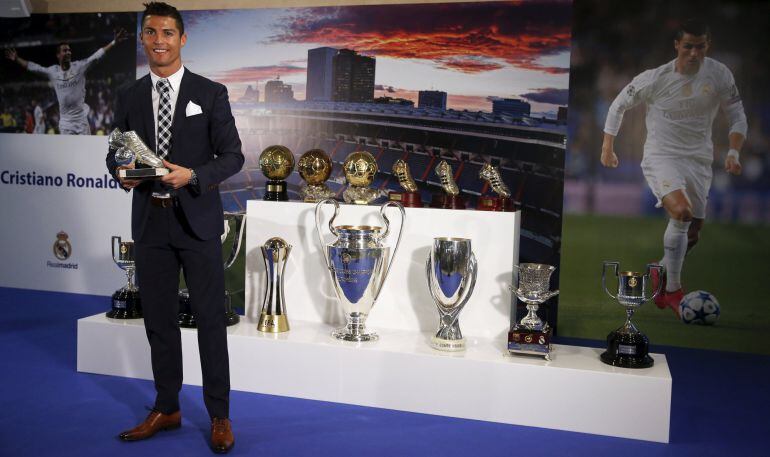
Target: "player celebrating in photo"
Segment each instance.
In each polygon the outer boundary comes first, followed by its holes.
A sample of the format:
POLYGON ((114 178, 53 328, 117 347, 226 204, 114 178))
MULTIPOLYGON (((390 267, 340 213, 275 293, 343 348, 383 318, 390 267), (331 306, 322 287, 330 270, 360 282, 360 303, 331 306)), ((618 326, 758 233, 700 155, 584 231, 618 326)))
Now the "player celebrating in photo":
POLYGON ((86 88, 86 71, 118 42, 123 41, 126 37, 126 32, 122 29, 115 32, 114 39, 84 60, 72 61, 71 46, 67 43, 60 43, 57 47, 56 57, 59 63, 48 67, 43 67, 34 62, 25 60, 20 57, 15 49, 6 49, 5 54, 6 58, 17 63, 24 69, 48 78, 51 82, 57 95, 59 107, 59 130, 61 134, 74 134, 89 135, 91 131, 88 121, 88 116, 90 109, 85 102, 86 88))
POLYGON ((719 107, 725 111, 729 124, 729 149, 723 166, 728 173, 736 175, 741 173, 739 154, 746 137, 747 123, 742 103, 731 71, 723 64, 706 56, 711 43, 709 29, 703 22, 691 19, 683 22, 673 43, 677 54, 675 59, 657 68, 645 71, 634 78, 621 92, 610 106, 605 125, 601 157, 602 166, 614 168, 618 166, 618 158, 614 150, 614 141, 620 128, 624 112, 640 103, 647 105, 646 121, 647 136, 645 140, 641 165, 647 183, 658 200, 656 207, 663 207, 670 218, 663 237, 664 257, 660 262, 666 272, 663 278, 653 277, 653 288, 663 279, 665 288, 654 301, 661 310, 669 306, 679 316, 679 304, 684 295, 681 280, 681 272, 686 253, 697 243, 704 221, 709 190, 711 185, 713 160, 712 125, 719 107))

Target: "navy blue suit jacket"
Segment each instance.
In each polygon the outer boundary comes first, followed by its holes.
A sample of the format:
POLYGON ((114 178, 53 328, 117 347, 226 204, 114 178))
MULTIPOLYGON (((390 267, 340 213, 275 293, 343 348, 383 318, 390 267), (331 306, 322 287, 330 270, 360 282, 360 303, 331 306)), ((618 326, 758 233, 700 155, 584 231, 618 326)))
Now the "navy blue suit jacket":
MULTIPOLYGON (((195 189, 188 185, 178 189, 178 200, 191 229, 198 238, 205 240, 220 236, 223 232, 223 210, 217 185, 240 170, 244 161, 240 141, 228 99, 227 90, 223 85, 193 73, 185 68, 176 103, 172 125, 172 145, 167 160, 181 166, 194 169, 200 185, 195 189), (190 101, 201 107, 202 113, 186 117, 186 107, 190 101)), ((152 105, 152 82, 149 74, 118 91, 113 129, 118 127, 122 132, 134 130, 151 150, 156 151, 155 136, 155 123, 152 105)), ((152 181, 146 181, 135 187, 132 205, 132 239, 140 240, 148 218, 152 187, 152 181)), ((114 152, 109 151, 106 158, 107 168, 117 180, 114 152)))

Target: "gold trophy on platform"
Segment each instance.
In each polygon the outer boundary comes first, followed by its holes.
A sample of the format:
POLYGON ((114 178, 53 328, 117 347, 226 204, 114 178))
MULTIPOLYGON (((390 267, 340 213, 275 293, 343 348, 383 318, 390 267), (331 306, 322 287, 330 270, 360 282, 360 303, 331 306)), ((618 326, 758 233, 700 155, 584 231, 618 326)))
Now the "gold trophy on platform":
POLYGON ((380 191, 369 187, 373 181, 378 168, 375 158, 368 151, 357 151, 348 155, 343 165, 343 170, 347 180, 350 185, 343 193, 343 199, 346 203, 363 204, 369 204, 381 195, 380 191))
POLYGON ((391 191, 388 196, 390 201, 395 201, 399 202, 405 207, 423 207, 418 187, 411 174, 407 163, 403 159, 398 159, 394 164, 392 170, 398 180, 400 185, 405 190, 402 192, 391 191))
POLYGON ((305 202, 318 202, 325 199, 334 197, 335 193, 329 189, 325 182, 329 177, 332 171, 332 163, 328 155, 321 149, 311 149, 304 153, 300 158, 297 165, 298 171, 303 180, 308 184, 301 190, 301 194, 305 202))
POLYGON ((478 210, 493 211, 515 211, 515 206, 509 189, 502 180, 499 169, 487 163, 483 165, 479 173, 479 177, 487 182, 493 191, 497 194, 496 196, 484 195, 479 198, 477 208, 478 210))
POLYGON ((263 199, 267 201, 288 201, 287 184, 285 180, 292 172, 294 168, 295 162, 293 154, 287 147, 280 145, 273 145, 264 149, 260 156, 259 161, 260 168, 264 176, 268 178, 266 185, 266 190, 263 199))
POLYGON ((452 168, 446 160, 441 160, 435 169, 435 173, 439 177, 444 193, 442 194, 434 194, 431 202, 430 207, 434 208, 455 209, 465 209, 465 204, 464 200, 460 194, 460 190, 454 179, 452 168))

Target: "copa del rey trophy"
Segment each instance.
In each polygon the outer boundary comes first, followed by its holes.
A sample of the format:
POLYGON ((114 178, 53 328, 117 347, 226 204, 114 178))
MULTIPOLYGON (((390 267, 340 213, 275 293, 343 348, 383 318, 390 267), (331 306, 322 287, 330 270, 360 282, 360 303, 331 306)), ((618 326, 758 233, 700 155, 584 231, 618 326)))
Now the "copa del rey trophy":
POLYGON ((133 241, 123 241, 120 236, 112 236, 112 254, 114 262, 122 269, 126 271, 127 281, 127 285, 116 291, 112 296, 112 309, 106 313, 107 318, 122 319, 142 318, 142 311, 139 293, 138 289, 133 282, 133 277, 135 270, 134 245, 133 241))
POLYGON ((519 300, 526 304, 528 314, 518 323, 513 327, 508 336, 508 348, 510 353, 517 354, 541 356, 550 361, 552 329, 547 322, 543 322, 537 314, 538 306, 559 293, 559 290, 550 291, 550 277, 555 270, 555 266, 533 263, 523 263, 515 267, 518 272, 518 285, 516 289, 511 288, 519 300))
POLYGON ((624 325, 610 333, 607 338, 608 349, 600 355, 601 361, 610 365, 628 368, 647 368, 653 366, 654 360, 649 354, 649 338, 638 330, 631 320, 635 310, 645 302, 656 297, 661 291, 662 282, 658 282, 658 287, 650 297, 646 295, 647 285, 653 269, 658 270, 659 276, 663 273, 662 266, 654 264, 647 265, 645 274, 629 271, 619 272, 619 263, 614 261, 605 261, 603 265, 602 278, 602 285, 606 293, 626 309, 626 320, 624 325), (613 295, 607 287, 606 280, 606 273, 608 268, 612 269, 618 281, 617 295, 613 295))
POLYGON ((133 164, 136 167, 132 169, 121 169, 117 171, 120 178, 129 179, 150 179, 159 177, 168 174, 169 170, 163 166, 163 161, 154 152, 149 149, 136 132, 132 131, 122 132, 117 128, 110 133, 108 140, 108 145, 110 149, 114 151, 115 160, 118 165, 124 166, 133 164))
POLYGON ((378 335, 366 329, 365 322, 381 291, 400 243, 403 230, 405 213, 402 205, 396 202, 387 202, 380 207, 380 214, 385 227, 371 226, 332 225, 339 212, 339 205, 334 199, 325 199, 317 204, 315 209, 316 227, 321 249, 337 296, 346 315, 347 325, 334 331, 332 335, 338 339, 358 342, 378 340, 378 335), (390 221, 384 213, 388 206, 394 206, 401 211, 401 224, 397 240, 391 257, 390 247, 383 244, 390 232, 390 221), (322 232, 322 207, 326 204, 333 204, 335 209, 333 217, 328 221, 328 229, 338 238, 332 243, 324 243, 322 232))
POLYGON ((471 240, 462 238, 442 238, 433 239, 433 245, 426 262, 426 273, 428 281, 429 290, 439 312, 440 318, 438 331, 431 339, 431 346, 435 349, 445 351, 461 351, 465 349, 466 345, 460 329, 458 317, 461 311, 468 301, 475 286, 477 275, 477 262, 471 248, 471 240))

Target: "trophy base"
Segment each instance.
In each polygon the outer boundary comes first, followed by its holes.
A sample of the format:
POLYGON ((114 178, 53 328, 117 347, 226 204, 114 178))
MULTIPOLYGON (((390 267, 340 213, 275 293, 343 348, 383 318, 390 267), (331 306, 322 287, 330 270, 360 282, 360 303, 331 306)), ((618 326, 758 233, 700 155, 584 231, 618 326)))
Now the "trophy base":
POLYGON ((477 210, 486 211, 511 212, 515 211, 515 205, 512 198, 508 197, 494 196, 482 196, 478 198, 477 210))
POLYGON ((273 315, 262 312, 259 319, 257 329, 258 331, 268 333, 282 333, 290 330, 288 320, 286 315, 273 315))
POLYGON ((405 207, 418 207, 422 208, 423 206, 420 193, 418 192, 389 192, 388 197, 389 201, 393 201, 401 203, 405 207))
POLYGON ((118 171, 118 177, 125 179, 152 179, 160 177, 168 174, 169 170, 165 168, 138 168, 134 169, 122 169, 118 171))
POLYGON ((653 367, 654 361, 649 354, 649 340, 643 333, 625 333, 614 331, 607 336, 608 348, 600 357, 601 361, 609 365, 633 369, 653 367))
POLYGON ((462 338, 454 340, 450 340, 439 338, 435 336, 431 336, 431 347, 437 350, 448 352, 457 352, 462 351, 466 349, 466 342, 465 338, 462 338))
POLYGON ((262 200, 269 201, 289 201, 286 181, 272 180, 268 180, 266 183, 266 192, 262 200))
POLYGON ((376 333, 372 332, 354 332, 347 326, 334 330, 331 334, 334 338, 345 341, 358 342, 362 342, 375 341, 379 339, 379 337, 376 333))
POLYGON ((143 317, 140 298, 138 291, 127 291, 122 289, 115 292, 112 296, 112 309, 105 313, 106 317, 113 319, 137 319, 143 317))
POLYGON ((534 330, 522 325, 518 324, 508 333, 508 349, 509 353, 519 355, 527 355, 543 357, 547 360, 550 360, 550 355, 552 351, 551 343, 552 335, 552 328, 547 326, 540 330, 534 330))
POLYGON ((464 199, 459 195, 451 195, 443 193, 444 194, 434 194, 431 201, 430 206, 431 208, 452 209, 465 209, 466 207, 464 199))

